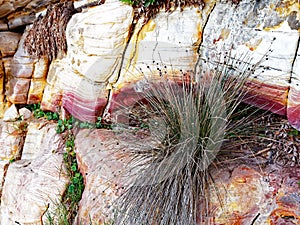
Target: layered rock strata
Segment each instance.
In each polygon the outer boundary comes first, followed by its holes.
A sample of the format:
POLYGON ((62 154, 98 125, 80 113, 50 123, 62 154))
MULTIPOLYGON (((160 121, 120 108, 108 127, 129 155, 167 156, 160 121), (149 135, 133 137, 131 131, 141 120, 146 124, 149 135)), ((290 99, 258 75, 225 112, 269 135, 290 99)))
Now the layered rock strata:
POLYGON ((8 81, 7 83, 6 96, 8 101, 14 104, 32 104, 36 103, 41 102, 45 84, 45 79, 47 75, 48 69, 48 64, 47 60, 43 58, 39 59, 31 57, 24 48, 23 42, 27 34, 25 31, 20 41, 18 49, 11 60, 6 63, 9 65, 5 65, 5 68, 10 68, 6 70, 5 75, 8 81))
MULTIPOLYGON (((299 75, 298 68, 299 60, 296 52, 299 36, 299 4, 293 1, 283 2, 276 0, 266 3, 240 1, 237 5, 226 2, 207 1, 203 8, 194 6, 181 9, 172 9, 170 13, 163 10, 144 24, 146 18, 138 18, 133 26, 133 9, 129 6, 122 4, 117 1, 108 1, 102 5, 88 8, 74 15, 68 23, 66 33, 68 48, 67 56, 52 62, 51 71, 47 72, 47 62, 43 59, 38 64, 35 58, 29 63, 29 55, 22 50, 22 44, 12 60, 8 60, 7 65, 8 71, 11 66, 20 72, 5 76, 8 81, 7 100, 13 103, 35 103, 41 101, 43 91, 45 83, 42 78, 35 78, 30 71, 35 65, 34 71, 45 71, 43 76, 48 76, 42 107, 46 110, 56 111, 62 107, 81 120, 93 121, 105 111, 110 112, 115 105, 115 98, 119 93, 132 90, 130 85, 142 79, 161 75, 181 76, 188 73, 198 80, 203 66, 203 61, 209 62, 209 67, 213 68, 214 64, 219 62, 218 53, 228 51, 237 65, 240 59, 257 67, 248 84, 251 95, 256 97, 247 102, 283 115, 287 115, 294 126, 298 129, 297 96, 297 82, 299 75), (76 82, 69 82, 66 73, 71 75, 76 82)), ((243 71, 243 67, 236 65, 234 69, 243 71)), ((140 84, 134 85, 134 90, 139 89, 140 84)), ((42 2, 41 7, 46 5, 51 2, 42 2)), ((77 7, 88 2, 76 3, 77 7)), ((28 4, 24 2, 23 6, 28 4)))
POLYGON ((1 123, 1 158, 0 162, 1 182, 1 190, 0 223, 10 225, 18 223, 21 224, 43 224, 42 221, 47 221, 47 213, 55 210, 62 196, 69 181, 64 167, 62 154, 64 146, 63 138, 55 132, 56 124, 45 124, 45 122, 30 122, 28 128, 25 121, 1 123))
MULTIPOLYGON (((250 103, 288 117, 291 124, 299 130, 299 80, 300 76, 299 41, 299 2, 272 0, 268 2, 243 0, 234 6, 226 1, 206 1, 205 7, 189 7, 168 13, 163 10, 144 24, 144 17, 134 21, 134 9, 117 1, 108 1, 102 5, 88 8, 73 16, 68 24, 66 32, 68 48, 66 56, 52 61, 48 71, 49 62, 43 57, 39 59, 28 55, 22 43, 26 33, 19 32, 34 20, 36 12, 40 13, 46 5, 57 1, 3 1, 0 7, 0 116, 8 108, 6 122, 0 122, 0 156, 1 224, 39 224, 46 223, 46 212, 55 211, 55 202, 59 202, 68 181, 65 175, 62 157, 64 141, 56 134, 54 125, 42 123, 32 122, 17 121, 22 111, 15 113, 16 108, 7 107, 11 104, 21 105, 42 102, 42 109, 54 111, 66 110, 79 119, 86 121, 94 121, 105 112, 110 113, 119 108, 127 110, 135 104, 148 79, 167 75, 192 78, 197 81, 206 69, 198 66, 206 66, 212 70, 217 62, 226 68, 225 61, 218 56, 220 52, 226 53, 235 65, 234 69, 241 72, 246 69, 238 64, 242 61, 257 66, 248 83, 248 88, 252 97, 250 103), (12 33, 11 28, 18 28, 12 33), (13 12, 18 8, 21 12, 13 12)), ((212 171, 216 183, 210 188, 219 190, 223 197, 221 202, 217 193, 211 197, 211 224, 299 224, 299 199, 298 194, 299 168, 287 169, 272 166, 264 170, 251 164, 245 165, 241 163, 239 167, 235 165, 224 168, 221 172, 212 171)), ((125 148, 139 148, 150 141, 146 137, 127 135, 121 140, 116 131, 89 131, 83 130, 76 137, 76 149, 80 169, 85 179, 85 189, 76 221, 89 224, 89 217, 96 223, 110 222, 114 215, 113 201, 121 194, 126 182, 116 174, 124 169, 124 162, 120 161, 119 153, 125 148)), ((81 1, 80 5, 90 1, 81 1)))
POLYGON ((60 61, 53 61, 47 78, 48 86, 45 91, 42 103, 42 108, 46 110, 55 110, 59 103, 74 116, 85 121, 95 121, 96 118, 103 113, 103 110, 107 103, 108 97, 108 90, 105 90, 109 84, 117 79, 119 69, 121 65, 122 55, 126 45, 133 16, 133 9, 129 6, 122 4, 117 1, 112 1, 100 6, 88 9, 82 13, 74 15, 68 24, 67 29, 68 51, 66 57, 60 61))

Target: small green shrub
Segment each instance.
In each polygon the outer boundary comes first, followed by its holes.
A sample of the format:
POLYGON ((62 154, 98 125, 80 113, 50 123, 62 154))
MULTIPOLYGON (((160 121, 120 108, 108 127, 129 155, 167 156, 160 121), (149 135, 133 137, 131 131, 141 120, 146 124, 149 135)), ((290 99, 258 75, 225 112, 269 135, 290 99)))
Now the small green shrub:
POLYGON ((59 118, 59 114, 56 112, 52 112, 48 111, 48 112, 43 111, 40 107, 40 103, 35 104, 27 105, 26 108, 32 111, 35 118, 41 118, 45 117, 48 120, 56 120, 56 122, 59 118))

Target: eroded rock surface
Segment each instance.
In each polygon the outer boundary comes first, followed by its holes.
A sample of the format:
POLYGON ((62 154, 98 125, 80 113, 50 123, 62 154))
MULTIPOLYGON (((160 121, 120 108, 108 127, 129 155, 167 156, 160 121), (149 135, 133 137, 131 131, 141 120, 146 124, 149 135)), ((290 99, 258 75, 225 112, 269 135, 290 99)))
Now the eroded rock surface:
MULTIPOLYGON (((202 61, 208 62, 208 67, 213 68, 216 62, 222 60, 217 56, 221 52, 228 52, 228 57, 233 57, 234 68, 243 72, 244 66, 238 66, 240 59, 254 65, 258 64, 248 85, 251 95, 256 97, 247 102, 288 117, 293 127, 298 128, 298 97, 299 63, 299 55, 296 51, 299 44, 299 4, 294 1, 287 1, 273 0, 267 3, 254 2, 246 0, 236 1, 232 4, 227 1, 206 1, 204 7, 188 7, 174 10, 170 13, 162 10, 145 24, 145 18, 137 18, 133 22, 133 9, 129 6, 112 0, 100 5, 86 8, 80 13, 75 13, 69 22, 66 31, 68 50, 67 55, 60 59, 53 61, 49 73, 45 59, 29 61, 28 55, 22 50, 23 46, 19 43, 19 49, 12 60, 6 60, 5 67, 7 84, 6 99, 10 102, 20 104, 26 103, 30 104, 42 101, 42 108, 46 110, 57 111, 62 107, 81 120, 93 121, 105 111, 111 111, 111 103, 117 95, 128 90, 126 86, 149 77, 164 75, 173 76, 181 76, 188 75, 197 80, 202 76, 203 66, 202 61), (44 75, 37 79, 32 72, 44 75), (47 84, 43 79, 47 75, 47 84)), ((36 2, 29 3, 25 1, 21 3, 11 3, 10 7, 25 7, 28 12, 36 7, 37 12, 53 1, 42 1, 36 6, 36 2)), ((74 4, 78 7, 91 2, 87 1, 79 1, 74 4)), ((140 84, 136 84, 134 88, 138 89, 140 84)))
MULTIPOLYGON (((207 196, 209 203, 209 216, 205 217, 206 223, 218 225, 225 224, 231 225, 238 224, 255 224, 259 225, 282 224, 300 224, 300 211, 299 190, 300 168, 284 168, 273 164, 262 168, 250 161, 246 164, 247 159, 242 162, 228 163, 216 168, 212 167, 210 173, 213 179, 210 183, 209 190, 210 195, 207 196)), ((102 224, 111 220, 118 211, 114 201, 122 194, 123 188, 127 187, 125 172, 128 164, 124 163, 124 158, 120 157, 124 149, 127 151, 139 148, 146 145, 151 141, 148 136, 143 136, 136 134, 122 133, 114 131, 100 130, 81 130, 76 137, 76 150, 80 168, 85 180, 85 190, 80 205, 79 215, 77 219, 84 224, 89 224, 88 215, 97 224, 102 224)), ((129 156, 126 160, 130 160, 129 156)))
MULTIPOLYGON (((23 150, 24 156, 21 156, 20 148, 18 153, 19 160, 8 165, 8 159, 12 157, 6 153, 5 158, 2 158, 1 165, 6 162, 7 169, 3 186, 2 191, 0 213, 1 211, 0 223, 10 225, 18 223, 23 224, 42 224, 42 217, 48 209, 51 210, 60 199, 66 187, 68 180, 63 162, 62 152, 64 145, 62 138, 56 134, 55 125, 47 125, 43 123, 32 123, 29 127, 29 135, 26 136, 25 143, 23 150)), ((4 147, 9 147, 9 143, 4 143, 1 147, 2 152, 4 147)), ((10 149, 11 154, 14 154, 18 148, 10 149)), ((12 143, 20 147, 18 143, 12 143)), ((2 131, 2 135, 6 132, 2 131)), ((12 126, 10 123, 8 126, 12 126)))
POLYGON ((128 178, 125 174, 128 169, 128 164, 126 160, 130 158, 122 155, 124 150, 133 149, 139 149, 143 148, 141 144, 135 144, 139 141, 142 141, 142 137, 137 135, 122 133, 110 130, 81 130, 76 136, 75 143, 79 168, 84 177, 85 186, 77 218, 77 223, 88 224, 90 223, 89 217, 93 224, 103 224, 113 221, 117 210, 115 201, 122 193, 129 184, 131 178, 128 178))
POLYGON ((46 87, 42 105, 43 109, 54 110, 61 105, 73 115, 78 118, 85 121, 94 121, 98 116, 102 114, 107 102, 109 93, 106 89, 109 83, 116 79, 121 63, 122 55, 126 45, 133 17, 133 9, 129 6, 123 4, 117 1, 108 1, 104 4, 93 8, 88 9, 82 13, 74 15, 68 24, 66 33, 68 45, 68 51, 66 57, 60 61, 54 61, 51 65, 47 80, 49 85, 46 87), (61 93, 60 97, 57 93, 61 93))
MULTIPOLYGON (((115 108, 135 104, 138 91, 142 92, 145 79, 154 76, 169 75, 193 77, 199 81, 197 64, 202 61, 209 61, 211 69, 219 59, 217 54, 221 51, 229 54, 238 64, 241 59, 254 64, 262 59, 247 86, 256 99, 250 103, 288 117, 289 121, 295 128, 300 129, 300 94, 299 84, 300 74, 299 39, 300 25, 299 4, 295 1, 233 1, 240 4, 232 4, 227 1, 207 1, 204 8, 190 7, 169 13, 163 10, 145 24, 141 17, 133 27, 134 10, 129 6, 116 1, 107 1, 102 5, 88 8, 73 16, 69 23, 66 31, 68 50, 66 56, 53 60, 48 71, 49 62, 43 57, 39 59, 29 55, 22 44, 25 34, 8 31, 10 29, 22 30, 26 24, 31 24, 38 14, 49 4, 58 1, 0 1, 0 118, 11 104, 29 104, 41 102, 43 110, 60 111, 62 107, 76 117, 85 121, 94 121, 105 112, 112 112, 115 108), (241 56, 248 53, 249 59, 241 56), (122 102, 122 105, 113 104, 122 102)), ((34 122, 18 121, 6 123, 0 120, 0 156, 1 224, 41 224, 48 206, 50 211, 55 211, 53 202, 59 200, 65 189, 68 180, 65 176, 62 157, 63 141, 55 132, 55 125, 34 122)), ((220 171, 212 171, 216 186, 222 196, 221 203, 212 185, 210 224, 300 224, 299 201, 299 168, 290 169, 272 166, 263 169, 251 164, 227 165, 220 171)), ((83 130, 76 135, 76 148, 80 169, 84 177, 86 186, 76 221, 89 224, 89 217, 96 223, 102 224, 113 219, 115 213, 113 204, 127 183, 120 174, 126 165, 119 155, 122 149, 147 147, 148 139, 126 134, 122 138, 113 131, 101 130, 93 131, 83 130)), ((78 6, 92 1, 79 1, 78 6)), ((236 64, 235 69, 244 70, 236 64)), ((18 119, 16 114, 12 120, 18 119)))
POLYGON ((201 52, 203 57, 212 61, 218 61, 218 52, 222 51, 226 51, 234 57, 247 59, 246 54, 250 57, 248 62, 254 64, 262 60, 253 74, 249 86, 249 91, 257 97, 248 102, 250 103, 283 115, 289 114, 290 121, 295 127, 299 129, 297 122, 299 118, 297 111, 293 106, 298 105, 297 100, 297 84, 300 77, 300 70, 294 70, 298 67, 299 55, 296 51, 299 44, 299 24, 294 26, 289 22, 292 17, 299 22, 299 4, 294 1, 284 2, 275 0, 267 3, 245 1, 241 1, 237 7, 226 3, 226 2, 217 3, 208 20, 204 32, 201 52))

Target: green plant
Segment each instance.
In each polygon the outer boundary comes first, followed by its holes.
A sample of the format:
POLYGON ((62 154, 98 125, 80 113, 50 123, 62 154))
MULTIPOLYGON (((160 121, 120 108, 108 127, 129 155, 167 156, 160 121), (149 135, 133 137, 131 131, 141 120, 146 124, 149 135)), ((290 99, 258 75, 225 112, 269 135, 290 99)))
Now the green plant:
POLYGON ((75 138, 73 134, 69 131, 67 138, 66 145, 65 146, 66 151, 63 156, 65 165, 69 176, 70 178, 70 182, 68 185, 67 190, 63 198, 62 202, 66 205, 68 205, 68 209, 70 216, 70 220, 74 218, 76 214, 78 205, 79 200, 80 201, 84 188, 84 183, 82 175, 79 170, 78 167, 76 158, 76 154, 74 149, 75 145, 74 142, 75 138))
POLYGON ((63 154, 63 158, 67 173, 70 179, 70 181, 67 186, 64 194, 60 202, 55 202, 55 208, 54 212, 49 212, 47 211, 46 215, 47 221, 49 225, 55 224, 64 225, 72 225, 78 210, 78 204, 81 199, 84 188, 84 182, 83 177, 79 170, 76 158, 75 147, 75 137, 69 129, 66 138, 65 147, 65 151, 63 154))
POLYGON ((290 129, 289 131, 288 129, 288 134, 291 136, 299 136, 299 131, 296 129, 290 129))
POLYGON ((78 128, 87 129, 96 129, 94 128, 99 129, 111 129, 111 125, 103 122, 102 117, 97 117, 97 119, 95 123, 85 122, 81 122, 83 121, 76 120, 76 126, 80 127, 78 128))
POLYGON ((41 118, 45 117, 48 120, 56 120, 56 122, 59 118, 59 114, 56 112, 47 112, 43 111, 40 107, 40 103, 38 103, 36 104, 26 105, 26 108, 32 111, 35 118, 41 118))
POLYGON ((58 121, 56 131, 58 133, 62 133, 66 131, 66 130, 70 130, 74 127, 73 126, 75 120, 73 116, 70 116, 69 119, 62 119, 64 120, 60 119, 58 121))
POLYGON ((55 207, 54 211, 51 212, 47 210, 45 214, 46 218, 46 222, 45 225, 69 225, 73 224, 69 222, 68 218, 69 210, 66 206, 66 205, 61 202, 53 202, 53 205, 55 205, 55 207))

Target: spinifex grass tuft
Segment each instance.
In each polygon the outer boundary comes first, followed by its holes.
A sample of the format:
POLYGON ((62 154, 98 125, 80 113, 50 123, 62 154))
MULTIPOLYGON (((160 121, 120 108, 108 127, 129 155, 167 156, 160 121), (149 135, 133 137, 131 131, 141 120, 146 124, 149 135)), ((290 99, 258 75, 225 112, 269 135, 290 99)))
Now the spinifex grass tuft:
POLYGON ((132 225, 149 224, 169 225, 202 224, 209 224, 209 205, 207 187, 210 178, 207 168, 212 164, 226 139, 230 135, 239 133, 240 120, 234 120, 236 108, 247 94, 243 87, 246 81, 252 73, 255 66, 248 70, 248 62, 242 72, 227 63, 217 63, 213 69, 200 74, 196 81, 191 76, 173 77, 162 77, 155 79, 148 79, 148 88, 144 92, 139 104, 148 115, 148 126, 152 136, 160 144, 146 151, 142 150, 134 151, 130 149, 123 154, 132 158, 127 175, 133 182, 118 200, 116 205, 118 212, 116 224, 128 224, 132 225))

